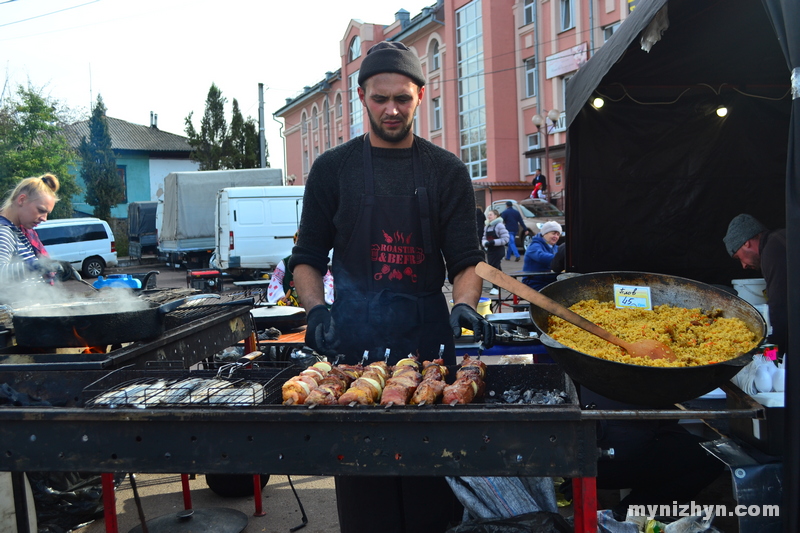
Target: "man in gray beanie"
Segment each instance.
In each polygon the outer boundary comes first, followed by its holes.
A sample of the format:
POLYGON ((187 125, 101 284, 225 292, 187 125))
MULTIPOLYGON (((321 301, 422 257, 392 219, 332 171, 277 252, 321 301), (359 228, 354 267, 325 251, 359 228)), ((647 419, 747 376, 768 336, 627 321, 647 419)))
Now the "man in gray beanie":
MULTIPOLYGON (((415 54, 400 42, 381 42, 372 47, 360 64, 358 94, 369 120, 370 132, 324 152, 315 160, 307 179, 298 239, 290 260, 298 296, 308 310, 305 342, 318 353, 348 364, 358 364, 365 353, 368 361, 386 361, 391 365, 413 353, 421 361, 442 358, 446 364, 456 364, 454 336, 460 336, 462 327, 474 331, 476 341, 491 347, 495 335, 491 325, 475 309, 482 290, 482 281, 475 272, 475 265, 484 259, 477 237, 474 194, 468 170, 457 156, 413 134, 414 117, 425 93, 423 70, 415 54), (335 282, 334 303, 330 309, 325 305, 322 278, 328 266, 328 251, 334 249, 332 271, 335 282), (446 277, 452 284, 453 307, 450 311, 442 289, 446 277)), ((451 522, 460 522, 461 508, 443 477, 336 476, 336 491, 341 533, 445 531, 451 522)))
POLYGON ((723 241, 728 252, 735 260, 739 261, 744 269, 761 270, 767 285, 767 302, 769 309, 769 318, 773 331, 769 338, 771 342, 777 344, 780 352, 788 352, 788 310, 786 236, 785 229, 770 231, 760 221, 748 214, 738 214, 730 223, 723 241))

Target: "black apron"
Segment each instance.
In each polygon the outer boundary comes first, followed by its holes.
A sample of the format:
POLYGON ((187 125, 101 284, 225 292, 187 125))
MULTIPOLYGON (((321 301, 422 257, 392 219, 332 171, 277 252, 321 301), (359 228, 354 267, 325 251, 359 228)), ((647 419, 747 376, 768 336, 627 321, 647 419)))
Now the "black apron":
POLYGON ((363 155, 365 192, 361 200, 356 226, 343 254, 333 253, 333 272, 336 288, 336 297, 331 311, 341 345, 339 351, 346 358, 342 361, 353 365, 361 360, 365 351, 369 351, 368 361, 384 360, 388 348, 390 365, 411 354, 418 355, 421 361, 444 356, 446 364, 455 364, 454 338, 449 323, 449 310, 442 289, 445 273, 444 262, 430 224, 430 208, 424 183, 418 146, 415 140, 412 149, 412 160, 415 188, 414 196, 375 196, 371 149, 368 134, 364 138, 363 155))

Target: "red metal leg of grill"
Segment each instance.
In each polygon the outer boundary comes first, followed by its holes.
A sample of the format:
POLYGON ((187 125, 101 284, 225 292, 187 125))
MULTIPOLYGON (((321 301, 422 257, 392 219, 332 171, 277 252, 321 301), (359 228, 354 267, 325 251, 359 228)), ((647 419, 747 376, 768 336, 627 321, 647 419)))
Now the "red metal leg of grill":
POLYGON ((182 491, 184 502, 184 507, 186 511, 192 509, 192 503, 190 490, 189 483, 189 474, 181 474, 181 479, 182 491))
POLYGON ((260 517, 266 514, 263 510, 262 504, 261 481, 261 475, 256 473, 253 477, 254 499, 255 507, 255 511, 253 516, 260 517))
POLYGON ((113 473, 103 473, 101 476, 101 482, 103 498, 104 514, 104 520, 106 533, 118 533, 118 527, 116 511, 114 477, 113 473))
POLYGON ((244 339, 245 345, 245 353, 249 354, 259 349, 258 348, 257 336, 256 332, 252 332, 251 335, 244 339))
POLYGON ((575 533, 596 533, 597 529, 597 503, 596 478, 591 477, 587 478, 573 478, 574 529, 575 533))

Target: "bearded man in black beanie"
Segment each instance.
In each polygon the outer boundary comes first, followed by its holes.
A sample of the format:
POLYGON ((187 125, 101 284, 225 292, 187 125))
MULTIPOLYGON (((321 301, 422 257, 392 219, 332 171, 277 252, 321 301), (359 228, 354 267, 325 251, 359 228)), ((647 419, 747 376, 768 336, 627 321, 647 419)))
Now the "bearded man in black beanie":
MULTIPOLYGON (((308 310, 305 343, 318 353, 351 365, 360 362, 366 352, 370 361, 383 361, 387 353, 389 365, 412 354, 421 362, 441 358, 448 364, 456 364, 454 340, 464 326, 487 346, 493 345, 494 329, 475 309, 483 286, 473 267, 484 258, 477 239, 474 193, 467 168, 454 154, 412 134, 413 121, 425 91, 425 79, 418 57, 400 42, 382 42, 373 46, 360 64, 358 94, 369 120, 370 132, 325 152, 315 160, 308 177, 298 239, 290 260, 298 296, 308 310), (336 283, 333 307, 329 311, 323 298, 322 275, 327 271, 328 251, 334 249, 332 271, 336 283), (453 309, 449 312, 442 288, 446 276, 452 284, 453 309)), ((443 477, 336 476, 336 488, 341 532, 352 533, 445 531, 450 523, 460 523, 460 506, 443 477)))

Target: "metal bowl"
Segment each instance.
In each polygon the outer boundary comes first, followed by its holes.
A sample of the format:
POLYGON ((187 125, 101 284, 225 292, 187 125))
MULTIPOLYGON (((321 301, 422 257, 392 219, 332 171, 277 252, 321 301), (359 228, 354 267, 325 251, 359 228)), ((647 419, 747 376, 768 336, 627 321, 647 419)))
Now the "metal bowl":
MULTIPOLYGON (((669 368, 632 365, 607 360, 591 356, 564 346, 547 335, 549 313, 531 305, 531 318, 540 333, 540 339, 550 355, 574 381, 601 395, 614 400, 651 407, 659 407, 699 397, 729 380, 751 361, 752 355, 758 352, 758 348, 728 361, 702 366, 669 368)), ((735 295, 717 287, 684 278, 660 274, 636 272, 598 272, 573 277, 555 282, 539 291, 557 302, 568 307, 582 300, 613 301, 613 284, 650 287, 653 305, 667 304, 678 307, 708 310, 721 309, 724 317, 740 318, 755 335, 759 345, 766 335, 766 324, 760 313, 749 303, 735 295)))

